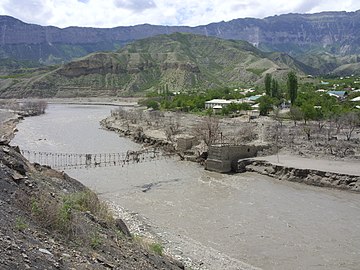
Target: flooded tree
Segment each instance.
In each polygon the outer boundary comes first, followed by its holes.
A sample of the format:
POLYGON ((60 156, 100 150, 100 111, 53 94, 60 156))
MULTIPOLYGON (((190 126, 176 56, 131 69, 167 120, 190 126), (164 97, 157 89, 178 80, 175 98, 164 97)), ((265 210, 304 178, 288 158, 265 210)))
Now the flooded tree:
POLYGON ((44 114, 46 109, 48 105, 46 101, 44 100, 34 100, 30 101, 27 101, 21 104, 20 109, 22 111, 27 115, 37 115, 44 114))
POLYGON ((165 129, 165 133, 167 140, 172 141, 173 141, 174 136, 180 133, 180 123, 179 118, 176 118, 170 117, 165 125, 164 124, 165 129))
POLYGON ((219 119, 213 116, 209 116, 204 119, 197 125, 195 126, 194 131, 195 136, 199 139, 204 141, 207 146, 209 146, 217 142, 221 136, 221 131, 220 126, 219 119))

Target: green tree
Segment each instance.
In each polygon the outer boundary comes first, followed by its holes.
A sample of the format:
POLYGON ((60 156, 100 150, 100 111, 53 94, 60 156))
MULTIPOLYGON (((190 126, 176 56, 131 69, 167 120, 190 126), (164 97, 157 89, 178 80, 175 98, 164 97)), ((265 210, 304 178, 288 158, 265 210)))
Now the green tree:
POLYGON ((296 74, 293 71, 288 73, 287 84, 288 91, 290 99, 292 105, 294 104, 297 97, 298 83, 296 74))
POLYGON ((271 96, 275 98, 280 98, 279 85, 277 80, 273 78, 271 82, 271 96))
POLYGON ((308 120, 314 120, 316 117, 317 116, 317 112, 313 104, 311 103, 305 103, 301 106, 301 110, 303 113, 303 117, 306 124, 308 120))
POLYGON ((148 100, 146 103, 147 108, 151 108, 155 110, 158 110, 159 108, 159 103, 157 101, 153 100, 148 100))
POLYGON ((271 96, 271 90, 272 78, 271 74, 267 73, 265 76, 265 91, 266 95, 271 96))
POLYGON ((274 103, 273 99, 269 96, 265 95, 259 99, 259 106, 260 114, 264 116, 268 114, 269 112, 273 107, 274 103))

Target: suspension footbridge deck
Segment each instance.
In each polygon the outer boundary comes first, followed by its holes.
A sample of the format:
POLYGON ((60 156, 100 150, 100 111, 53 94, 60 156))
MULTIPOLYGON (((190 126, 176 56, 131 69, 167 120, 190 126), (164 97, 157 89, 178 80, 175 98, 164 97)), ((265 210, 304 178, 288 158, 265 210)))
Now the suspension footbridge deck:
POLYGON ((66 153, 46 152, 26 150, 21 150, 22 155, 30 161, 30 162, 48 166, 55 169, 87 168, 111 166, 124 166, 126 165, 144 162, 148 162, 165 158, 171 155, 154 149, 147 149, 143 150, 114 153, 66 153))

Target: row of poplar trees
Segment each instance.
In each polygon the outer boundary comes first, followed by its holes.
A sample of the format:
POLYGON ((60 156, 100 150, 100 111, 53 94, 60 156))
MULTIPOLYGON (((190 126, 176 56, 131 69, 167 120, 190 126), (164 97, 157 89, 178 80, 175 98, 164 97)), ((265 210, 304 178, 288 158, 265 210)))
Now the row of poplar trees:
MULTIPOLYGON (((267 73, 265 77, 265 87, 266 95, 267 95, 274 98, 280 99, 282 98, 282 94, 279 88, 279 84, 277 80, 274 78, 272 78, 271 74, 267 73)), ((288 73, 287 78, 287 90, 288 96, 291 102, 293 105, 297 97, 298 83, 296 74, 293 71, 288 73)))

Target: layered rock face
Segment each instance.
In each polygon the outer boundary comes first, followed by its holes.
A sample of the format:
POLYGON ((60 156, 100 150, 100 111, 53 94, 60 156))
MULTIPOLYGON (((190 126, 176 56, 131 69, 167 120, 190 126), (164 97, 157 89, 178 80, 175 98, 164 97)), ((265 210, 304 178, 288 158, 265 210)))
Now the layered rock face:
POLYGON ((171 35, 162 35, 132 42, 117 52, 108 52, 94 53, 87 56, 62 65, 55 69, 45 71, 32 74, 25 74, 20 79, 18 74, 0 79, 0 96, 5 98, 34 96, 39 97, 61 97, 113 95, 131 95, 146 91, 160 91, 166 88, 174 92, 189 90, 199 90, 227 86, 239 87, 240 84, 260 83, 263 75, 267 72, 271 72, 276 78, 284 79, 289 70, 294 70, 300 74, 312 73, 313 69, 284 54, 272 53, 264 53, 245 41, 226 40, 198 35, 179 33, 175 33, 171 35))

